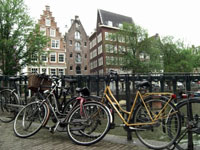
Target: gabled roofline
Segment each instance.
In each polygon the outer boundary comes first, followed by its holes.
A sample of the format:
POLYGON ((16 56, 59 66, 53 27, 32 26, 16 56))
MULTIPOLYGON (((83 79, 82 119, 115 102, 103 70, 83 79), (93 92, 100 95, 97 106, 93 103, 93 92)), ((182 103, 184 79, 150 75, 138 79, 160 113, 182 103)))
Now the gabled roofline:
POLYGON ((101 24, 103 24, 103 21, 101 13, 101 9, 98 9, 99 17, 100 15, 101 24))

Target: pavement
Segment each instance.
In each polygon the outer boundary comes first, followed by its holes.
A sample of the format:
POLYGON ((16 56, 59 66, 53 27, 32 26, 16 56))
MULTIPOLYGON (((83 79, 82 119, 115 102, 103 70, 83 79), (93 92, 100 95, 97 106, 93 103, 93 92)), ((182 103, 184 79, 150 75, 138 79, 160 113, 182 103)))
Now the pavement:
POLYGON ((61 132, 55 132, 54 134, 50 133, 47 129, 42 129, 37 133, 33 136, 28 138, 20 138, 15 136, 13 129, 13 123, 4 123, 0 122, 0 150, 105 150, 103 149, 110 150, 149 150, 145 146, 141 144, 138 140, 134 139, 134 141, 127 141, 126 136, 118 136, 107 134, 104 138, 104 139, 97 143, 89 146, 81 146, 76 144, 71 141, 67 135, 67 133, 61 132))

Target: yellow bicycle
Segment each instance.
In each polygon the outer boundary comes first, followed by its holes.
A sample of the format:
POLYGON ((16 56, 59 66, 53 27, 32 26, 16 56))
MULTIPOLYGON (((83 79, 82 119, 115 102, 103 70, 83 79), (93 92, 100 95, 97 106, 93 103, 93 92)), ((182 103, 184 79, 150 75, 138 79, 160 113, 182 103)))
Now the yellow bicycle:
MULTIPOLYGON (((140 90, 150 85, 148 81, 142 82, 137 85, 137 91, 130 111, 123 109, 121 105, 121 101, 118 101, 114 96, 110 88, 110 82, 113 76, 117 75, 116 71, 111 71, 108 77, 109 81, 108 81, 103 95, 102 102, 111 110, 112 114, 116 113, 122 121, 125 129, 129 131, 134 131, 139 140, 145 145, 149 148, 156 149, 162 149, 170 147, 176 140, 180 132, 181 127, 181 123, 180 116, 178 111, 172 102, 171 102, 175 95, 171 93, 146 93, 142 94, 140 90), (123 114, 127 114, 125 119, 123 114)), ((113 128, 115 127, 115 123, 114 119, 115 117, 113 115, 113 120, 111 123, 113 128)))

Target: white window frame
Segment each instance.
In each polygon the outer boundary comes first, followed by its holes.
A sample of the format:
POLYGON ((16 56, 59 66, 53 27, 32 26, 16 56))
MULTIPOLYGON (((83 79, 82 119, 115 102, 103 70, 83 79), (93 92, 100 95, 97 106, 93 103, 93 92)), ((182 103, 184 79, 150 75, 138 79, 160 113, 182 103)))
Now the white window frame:
POLYGON ((48 18, 46 18, 45 21, 45 25, 47 26, 51 26, 51 20, 48 18))
POLYGON ((46 55, 42 55, 41 58, 42 62, 48 62, 48 57, 46 55), (45 60, 42 59, 45 57, 45 60))
POLYGON ((50 68, 50 75, 56 75, 56 68, 50 68), (55 71, 55 73, 51 73, 54 72, 55 71))
POLYGON ((51 48, 58 49, 60 48, 60 40, 51 39, 51 48))
POLYGON ((50 53, 50 62, 52 63, 56 63, 56 53, 50 53), (55 57, 55 61, 52 61, 51 59, 54 54, 55 57))
POLYGON ((59 53, 58 56, 58 62, 61 63, 65 63, 65 54, 63 53, 59 53), (60 61, 60 57, 62 54, 63 58, 63 61, 60 61))
POLYGON ((76 31, 75 34, 74 38, 79 40, 80 38, 81 40, 81 36, 79 31, 76 31))
POLYGON ((52 37, 56 37, 56 30, 54 29, 50 29, 50 36, 52 37))
POLYGON ((34 72, 38 73, 38 68, 31 68, 31 72, 34 73, 36 73, 34 72))

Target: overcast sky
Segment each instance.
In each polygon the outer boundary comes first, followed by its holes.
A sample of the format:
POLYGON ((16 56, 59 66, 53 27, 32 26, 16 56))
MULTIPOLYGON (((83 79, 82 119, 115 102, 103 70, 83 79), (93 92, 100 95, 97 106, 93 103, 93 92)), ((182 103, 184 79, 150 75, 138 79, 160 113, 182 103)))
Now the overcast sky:
POLYGON ((147 30, 150 35, 153 35, 157 33, 162 37, 165 36, 172 36, 178 39, 184 40, 184 42, 190 45, 200 46, 200 0, 25 0, 25 3, 28 7, 30 15, 33 19, 38 20, 43 13, 43 10, 45 10, 45 5, 50 5, 50 10, 55 18, 55 20, 63 35, 68 30, 71 24, 69 20, 74 19, 75 15, 78 15, 83 26, 89 36, 94 30, 96 26, 97 16, 97 10, 100 9, 106 10, 112 12, 131 17, 136 24, 147 30))

